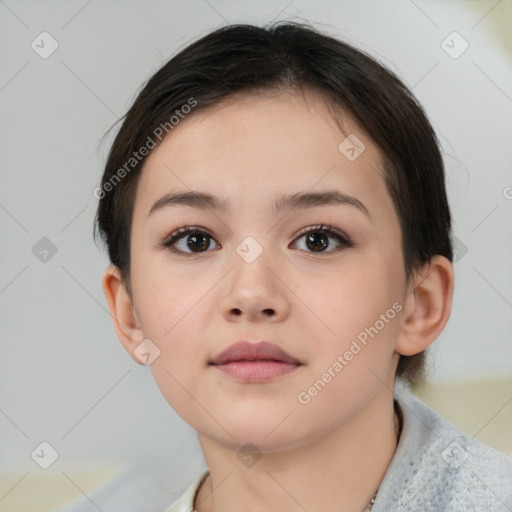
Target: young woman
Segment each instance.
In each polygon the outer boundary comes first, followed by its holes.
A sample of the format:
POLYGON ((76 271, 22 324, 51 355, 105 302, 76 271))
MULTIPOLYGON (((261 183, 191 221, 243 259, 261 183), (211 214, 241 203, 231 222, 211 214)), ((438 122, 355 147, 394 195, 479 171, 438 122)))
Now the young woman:
POLYGON ((107 247, 111 264, 104 273, 103 285, 118 337, 137 363, 149 365, 158 387, 172 408, 197 431, 208 469, 175 501, 162 509, 168 512, 301 511, 373 512, 408 511, 512 511, 512 459, 468 437, 413 396, 407 385, 422 374, 425 349, 438 337, 449 317, 454 284, 450 213, 445 188, 443 163, 435 133, 415 97, 394 74, 362 51, 304 24, 286 22, 267 27, 228 25, 190 44, 165 64, 146 84, 127 114, 113 144, 98 193, 97 227, 107 247))

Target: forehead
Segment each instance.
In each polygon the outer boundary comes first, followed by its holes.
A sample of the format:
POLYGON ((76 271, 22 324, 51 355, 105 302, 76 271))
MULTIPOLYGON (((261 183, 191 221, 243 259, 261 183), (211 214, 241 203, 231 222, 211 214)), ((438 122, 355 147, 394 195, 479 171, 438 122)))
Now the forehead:
POLYGON ((303 94, 287 91, 278 93, 236 96, 206 109, 195 112, 180 122, 155 150, 145 160, 137 193, 136 208, 148 212, 154 202, 165 193, 177 190, 205 190, 228 200, 232 207, 250 207, 267 202, 269 208, 275 204, 276 197, 287 193, 332 189, 363 198, 368 209, 383 200, 391 204, 384 182, 380 150, 348 114, 341 112, 342 129, 336 122, 321 97, 311 92, 303 94))

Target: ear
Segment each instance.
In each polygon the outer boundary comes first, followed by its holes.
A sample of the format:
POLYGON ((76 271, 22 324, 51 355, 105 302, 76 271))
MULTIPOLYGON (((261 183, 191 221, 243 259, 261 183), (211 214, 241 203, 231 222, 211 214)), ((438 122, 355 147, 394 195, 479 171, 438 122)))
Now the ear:
POLYGON ((134 355, 134 351, 140 344, 144 338, 140 323, 135 312, 132 299, 127 291, 118 267, 110 264, 104 272, 102 279, 102 284, 117 335, 126 350, 137 363, 144 364, 134 355))
POLYGON ((413 355, 423 351, 437 338, 447 323, 451 310, 454 285, 454 275, 452 263, 444 256, 436 255, 418 272, 412 277, 407 294, 401 328, 395 347, 397 353, 403 355, 413 355))

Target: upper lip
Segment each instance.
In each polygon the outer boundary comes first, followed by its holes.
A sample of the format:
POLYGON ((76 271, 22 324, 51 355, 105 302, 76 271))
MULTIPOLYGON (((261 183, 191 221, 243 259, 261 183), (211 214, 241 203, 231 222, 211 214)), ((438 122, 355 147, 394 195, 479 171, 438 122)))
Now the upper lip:
POLYGON ((209 364, 220 365, 230 362, 238 361, 271 360, 299 364, 300 362, 278 346, 268 341, 261 341, 257 343, 253 343, 248 341, 238 341, 227 348, 210 361, 209 364))

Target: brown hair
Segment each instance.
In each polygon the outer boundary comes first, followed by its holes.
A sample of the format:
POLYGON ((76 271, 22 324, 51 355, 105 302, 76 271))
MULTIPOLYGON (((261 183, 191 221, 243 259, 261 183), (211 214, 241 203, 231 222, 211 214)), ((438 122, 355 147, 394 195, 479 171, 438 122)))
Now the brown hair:
MULTIPOLYGON (((147 82, 126 114, 110 150, 97 196, 99 200, 95 225, 107 247, 110 261, 120 269, 125 284, 130 295, 130 234, 135 194, 145 156, 139 156, 138 149, 156 147, 161 141, 164 127, 167 135, 172 129, 175 121, 191 110, 191 115, 238 94, 251 94, 282 89, 313 90, 319 92, 335 117, 340 108, 348 112, 379 147, 383 158, 386 184, 400 220, 404 266, 407 279, 435 255, 442 255, 453 261, 451 218, 445 187, 444 167, 437 137, 422 108, 411 92, 396 75, 366 53, 339 39, 323 33, 306 23, 278 22, 265 28, 242 23, 224 26, 190 44, 165 63, 147 82)), ((413 383, 421 379, 425 370, 425 356, 423 352, 412 356, 400 356, 397 375, 413 383)))

